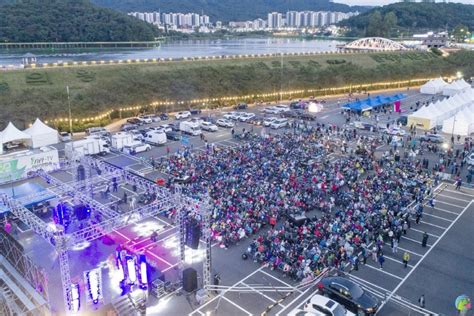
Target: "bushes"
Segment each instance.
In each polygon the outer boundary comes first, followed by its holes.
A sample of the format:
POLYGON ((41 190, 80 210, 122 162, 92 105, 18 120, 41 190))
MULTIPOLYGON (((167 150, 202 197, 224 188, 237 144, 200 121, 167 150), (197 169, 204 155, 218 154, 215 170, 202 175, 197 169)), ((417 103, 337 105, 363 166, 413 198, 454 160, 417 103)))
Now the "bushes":
POLYGON ((340 59, 336 59, 332 60, 327 60, 326 62, 331 65, 337 65, 346 63, 346 60, 340 59))
POLYGON ((35 86, 42 85, 51 84, 48 74, 45 72, 39 73, 41 72, 34 72, 26 75, 26 83, 30 85, 37 85, 35 86))

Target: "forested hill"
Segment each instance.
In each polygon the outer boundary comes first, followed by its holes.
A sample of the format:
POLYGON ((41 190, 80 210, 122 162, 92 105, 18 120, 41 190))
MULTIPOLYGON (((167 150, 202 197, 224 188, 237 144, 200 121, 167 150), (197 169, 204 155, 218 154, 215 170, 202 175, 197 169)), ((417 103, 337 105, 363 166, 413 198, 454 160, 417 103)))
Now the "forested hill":
POLYGON ((321 10, 346 12, 359 10, 361 12, 368 9, 361 6, 351 7, 345 4, 333 3, 328 0, 92 0, 95 4, 119 10, 125 12, 130 12, 134 11, 141 12, 149 11, 174 12, 194 12, 199 13, 204 12, 204 14, 209 15, 214 22, 218 20, 226 22, 231 21, 240 21, 258 18, 266 18, 268 13, 273 11, 284 13, 289 10, 303 11, 304 10, 321 10))
POLYGON ((388 36, 397 34, 383 34, 399 30, 404 31, 431 30, 435 31, 447 29, 451 31, 458 25, 466 25, 471 31, 474 30, 474 5, 470 5, 454 3, 396 3, 373 9, 357 16, 351 18, 340 23, 342 25, 351 27, 354 31, 354 35, 376 36, 388 36))
POLYGON ((156 27, 117 11, 96 6, 85 0, 24 0, 20 1, 0 0, 0 42, 64 42, 83 41, 87 42, 94 41, 149 41, 154 39, 158 32, 156 27), (4 4, 7 2, 15 2, 12 4, 4 4))

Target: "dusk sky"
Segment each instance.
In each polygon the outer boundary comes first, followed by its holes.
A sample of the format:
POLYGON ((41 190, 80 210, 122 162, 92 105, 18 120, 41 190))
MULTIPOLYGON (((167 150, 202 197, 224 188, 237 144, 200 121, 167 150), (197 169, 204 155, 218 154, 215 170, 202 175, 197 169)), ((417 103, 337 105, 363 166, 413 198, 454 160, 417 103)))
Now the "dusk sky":
MULTIPOLYGON (((400 2, 399 1, 393 0, 336 0, 333 2, 346 3, 344 4, 355 5, 383 5, 392 3, 396 2, 400 2)), ((474 6, 474 0, 453 0, 448 2, 458 3, 473 4, 474 6)))

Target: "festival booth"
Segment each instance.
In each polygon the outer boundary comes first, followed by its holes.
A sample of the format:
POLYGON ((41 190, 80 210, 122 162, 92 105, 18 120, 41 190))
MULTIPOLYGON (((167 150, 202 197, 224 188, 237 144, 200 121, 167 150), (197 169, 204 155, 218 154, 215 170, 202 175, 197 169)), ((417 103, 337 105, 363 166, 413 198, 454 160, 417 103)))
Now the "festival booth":
POLYGON ((26 133, 21 131, 17 128, 10 122, 4 130, 0 134, 0 138, 1 144, 0 155, 9 150, 19 149, 22 147, 27 147, 31 145, 31 136, 26 133))
POLYGON ((395 103, 407 97, 405 94, 400 93, 392 96, 386 96, 380 95, 375 97, 371 97, 363 100, 358 100, 343 105, 342 108, 343 109, 356 112, 361 113, 372 110, 377 109, 386 105, 395 103))
POLYGON ((434 95, 442 92, 443 90, 448 84, 440 77, 440 78, 430 80, 420 88, 420 92, 423 94, 427 94, 434 95))
POLYGON ((57 130, 50 127, 45 124, 39 119, 37 118, 32 126, 24 131, 27 134, 31 136, 32 148, 38 148, 59 143, 59 138, 57 130))
POLYGON ((443 122, 443 126, 442 131, 445 133, 457 135, 468 136, 474 132, 474 104, 470 105, 472 106, 466 108, 455 115, 447 119, 443 122))
POLYGON ((443 92, 442 90, 444 96, 453 96, 459 93, 462 93, 472 87, 462 79, 455 81, 443 88, 443 92))

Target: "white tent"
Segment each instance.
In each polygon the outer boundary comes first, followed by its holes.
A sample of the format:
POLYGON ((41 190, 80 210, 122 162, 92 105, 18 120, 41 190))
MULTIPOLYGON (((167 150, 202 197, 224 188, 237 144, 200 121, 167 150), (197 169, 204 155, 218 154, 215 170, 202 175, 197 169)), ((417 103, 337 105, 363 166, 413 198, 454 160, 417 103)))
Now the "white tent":
POLYGON ((7 143, 18 142, 24 142, 29 145, 30 143, 31 145, 31 137, 30 135, 26 133, 21 131, 17 128, 10 122, 5 129, 1 132, 0 133, 0 144, 1 142, 0 154, 3 154, 3 150, 4 146, 7 143))
POLYGON ((32 126, 24 131, 27 134, 31 136, 32 144, 32 148, 38 148, 58 143, 59 139, 58 132, 54 129, 48 126, 41 121, 37 118, 32 126))
POLYGON ((429 94, 433 95, 436 94, 441 93, 446 86, 448 84, 441 78, 436 78, 438 79, 433 79, 429 81, 421 87, 420 92, 424 94, 429 94))
POLYGON ((442 129, 444 133, 452 134, 456 135, 467 136, 474 132, 474 102, 471 106, 467 107, 463 110, 455 115, 447 119, 443 123, 443 127, 442 129))
POLYGON ((443 95, 448 96, 453 96, 464 91, 465 91, 470 88, 470 85, 466 83, 463 79, 462 79, 455 81, 443 88, 442 93, 443 91, 443 95))

